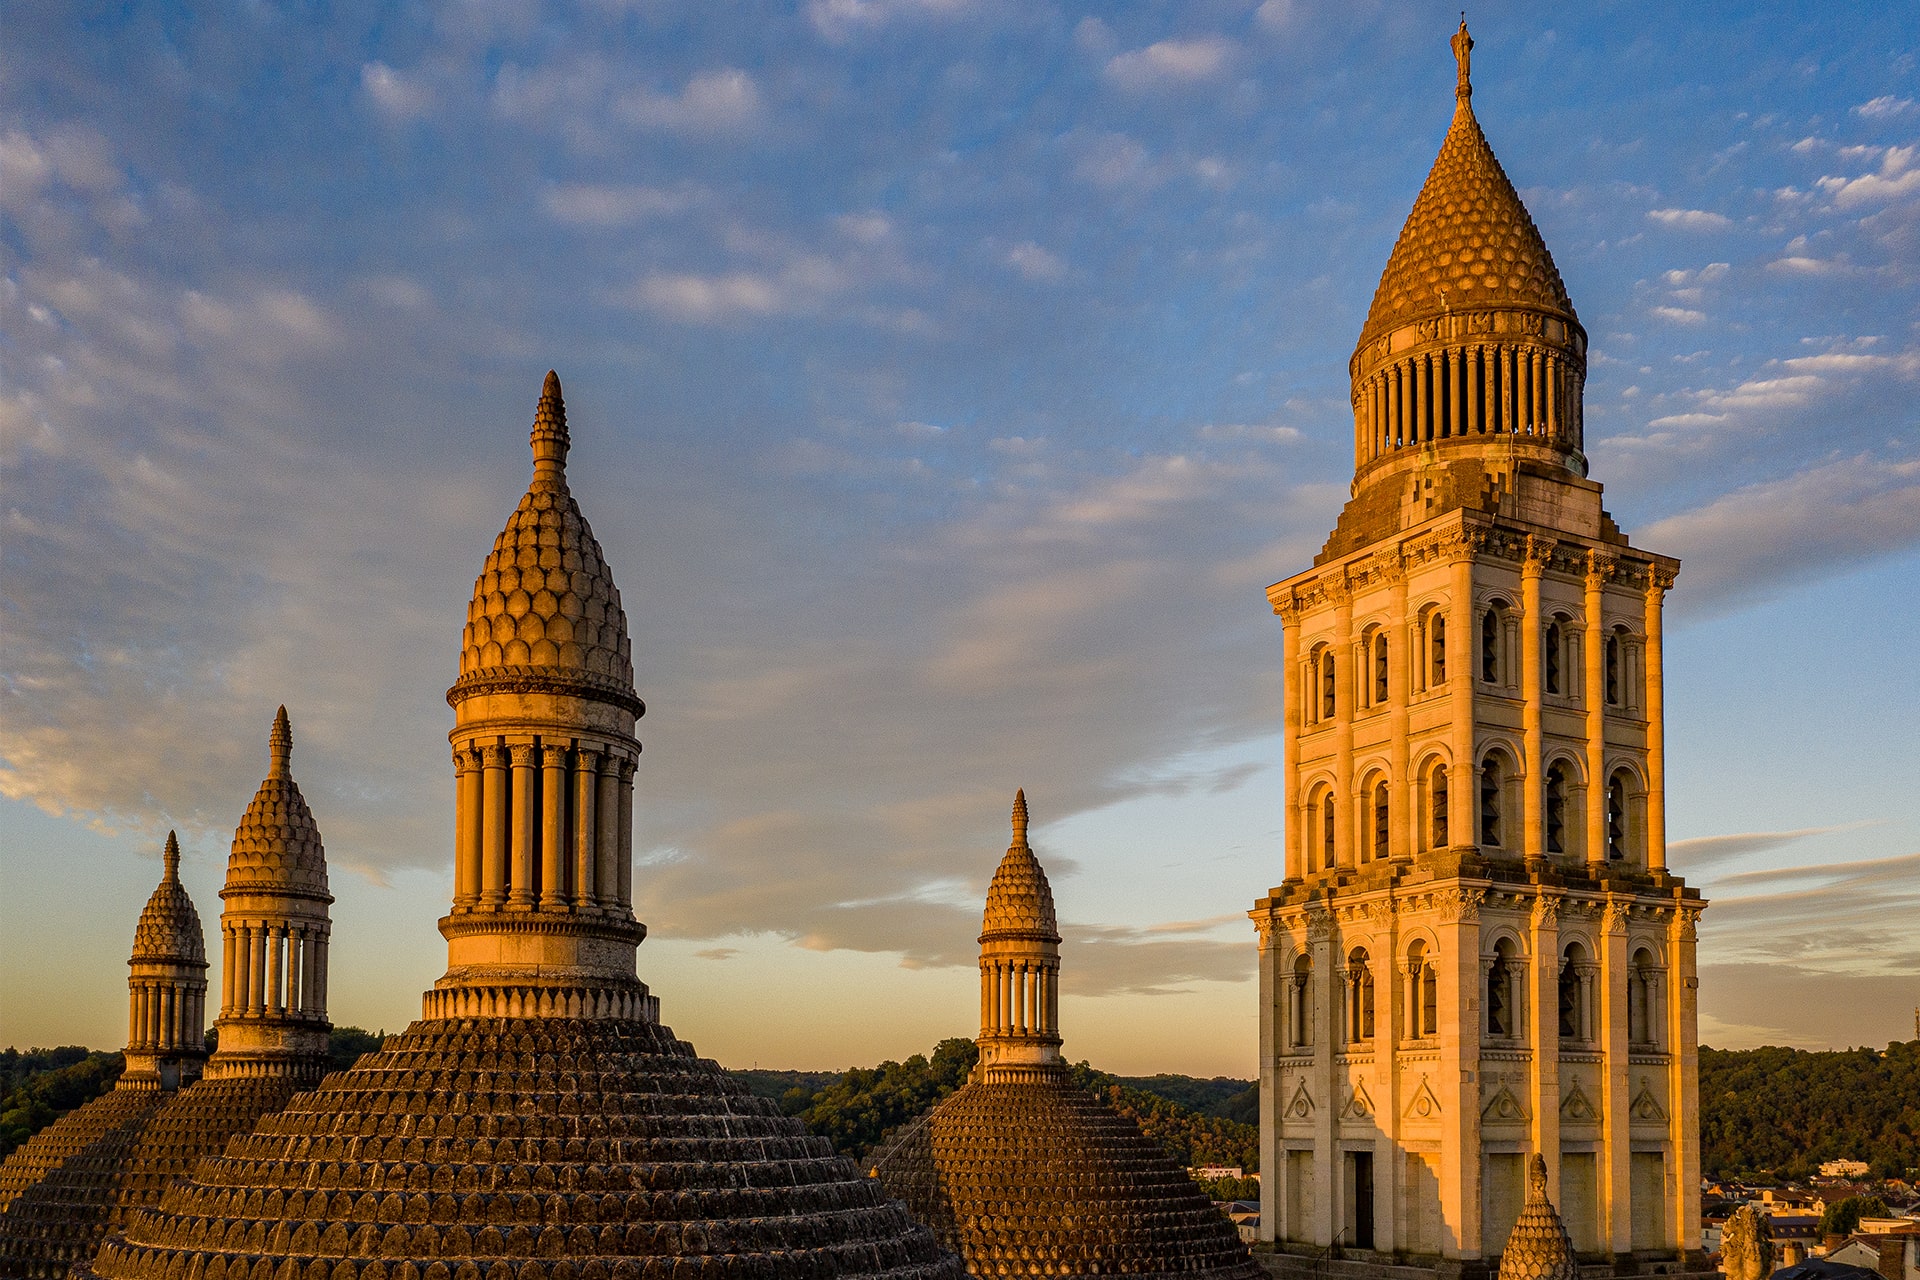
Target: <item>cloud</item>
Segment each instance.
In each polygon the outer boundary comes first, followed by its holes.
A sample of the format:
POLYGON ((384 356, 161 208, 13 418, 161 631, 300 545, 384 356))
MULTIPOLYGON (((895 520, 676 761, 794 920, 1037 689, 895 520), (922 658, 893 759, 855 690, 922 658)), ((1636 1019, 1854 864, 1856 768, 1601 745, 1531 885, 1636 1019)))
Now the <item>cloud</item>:
POLYGON ((1755 832, 1691 838, 1672 842, 1668 845, 1671 864, 1691 870, 1755 853, 1768 851, 1812 837, 1860 827, 1864 823, 1851 823, 1774 832, 1755 832))
POLYGON ((629 226, 649 218, 680 213, 704 198, 703 189, 691 184, 681 184, 670 189, 636 184, 613 185, 570 183, 550 187, 542 197, 543 207, 553 220, 564 225, 604 229, 629 226))
POLYGON ((1028 241, 1017 245, 1007 251, 1005 258, 1006 263, 1027 279, 1039 282, 1056 283, 1065 278, 1068 267, 1063 260, 1034 242, 1028 241))
POLYGON ((1916 111, 1916 103, 1913 99, 1897 97, 1893 95, 1882 95, 1852 108, 1855 114, 1872 119, 1890 119, 1902 117, 1916 111))
POLYGON ((1707 318, 1704 312, 1694 309, 1661 305, 1650 308, 1649 313, 1658 318, 1675 324, 1694 325, 1704 323, 1707 318))
POLYGON ((1920 165, 1915 162, 1920 156, 1920 146, 1889 147, 1885 152, 1878 172, 1851 178, 1828 175, 1817 180, 1816 187, 1829 196, 1836 207, 1846 209, 1866 204, 1885 204, 1920 194, 1920 165))
POLYGON ((1733 226, 1732 220, 1717 212, 1676 208, 1648 210, 1647 218, 1664 226, 1686 230, 1718 230, 1733 226))
POLYGON ((735 68, 722 68, 692 76, 679 94, 666 95, 638 89, 621 96, 615 103, 615 115, 635 127, 701 135, 736 135, 749 131, 757 122, 762 107, 759 89, 749 72, 735 68))
POLYGON ((435 93, 423 77, 399 71, 382 62, 373 61, 363 64, 361 71, 361 87, 381 113, 393 120, 408 121, 424 117, 432 112, 436 104, 435 93))
POLYGON ((809 22, 821 37, 833 43, 841 43, 901 20, 920 18, 949 18, 965 13, 974 7, 973 0, 808 0, 805 12, 809 22))
POLYGON ((1137 92, 1185 86, 1214 79, 1228 69, 1236 49, 1232 41, 1216 34, 1183 40, 1170 39, 1157 42, 1144 48, 1116 54, 1106 65, 1103 73, 1110 82, 1123 89, 1137 92))
POLYGON ((1238 441, 1247 440, 1273 444, 1291 444, 1304 439, 1301 430, 1292 426, 1241 424, 1208 424, 1198 428, 1196 434, 1200 439, 1210 441, 1238 441))

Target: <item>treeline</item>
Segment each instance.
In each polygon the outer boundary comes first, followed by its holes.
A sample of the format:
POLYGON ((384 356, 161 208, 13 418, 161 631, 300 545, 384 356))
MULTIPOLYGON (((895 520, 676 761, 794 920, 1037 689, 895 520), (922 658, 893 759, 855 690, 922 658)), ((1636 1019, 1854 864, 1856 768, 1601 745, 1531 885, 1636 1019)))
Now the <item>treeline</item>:
MULTIPOLYGON (((1073 1079, 1137 1123, 1145 1134, 1160 1143, 1182 1166, 1240 1166, 1247 1175, 1258 1171, 1259 1149, 1257 1125, 1201 1112, 1166 1094, 1127 1084, 1082 1062, 1073 1066, 1073 1079)), ((1160 1076, 1148 1078, 1149 1083, 1209 1084, 1188 1077, 1160 1076)), ((1242 1088, 1219 1099, 1220 1106, 1246 1089, 1246 1082, 1235 1082, 1242 1088)), ((1195 1096, 1190 1089, 1182 1089, 1189 1096, 1195 1096)))
POLYGON ((1700 1092, 1703 1174, 1712 1179, 1809 1180, 1822 1162, 1846 1157, 1866 1161, 1874 1179, 1909 1178, 1920 1163, 1920 1040, 1892 1043, 1883 1051, 1864 1048, 1822 1053, 1774 1047, 1740 1051, 1700 1049, 1700 1092))

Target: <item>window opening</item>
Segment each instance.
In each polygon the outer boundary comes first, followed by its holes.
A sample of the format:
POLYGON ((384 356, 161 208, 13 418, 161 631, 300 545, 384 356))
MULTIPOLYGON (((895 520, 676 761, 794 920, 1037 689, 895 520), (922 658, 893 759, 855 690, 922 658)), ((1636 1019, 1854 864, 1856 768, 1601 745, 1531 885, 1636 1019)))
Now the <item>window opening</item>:
POLYGON ((1621 701, 1620 676, 1620 641, 1618 635, 1608 635, 1605 644, 1605 700, 1610 705, 1619 706, 1621 701))
POLYGON ((1432 618, 1429 644, 1431 656, 1431 685, 1443 684, 1446 679, 1446 620, 1443 614, 1436 613, 1432 618))
POLYGON ((1607 804, 1607 860, 1623 860, 1627 857, 1626 842, 1626 790, 1624 774, 1616 773, 1609 782, 1607 804))
POLYGON ((1329 648, 1321 654, 1321 692, 1322 718, 1329 719, 1334 717, 1336 710, 1336 675, 1333 651, 1329 648))
POLYGON ((1390 813, 1388 788, 1384 781, 1376 784, 1373 793, 1373 855, 1375 859, 1388 858, 1390 850, 1390 813))
POLYGON ((1325 797, 1322 804, 1322 819, 1323 835, 1322 842, 1324 859, 1322 865, 1323 870, 1332 868, 1335 860, 1335 800, 1330 792, 1325 797))
POLYGON ((1448 815, 1448 770, 1443 764, 1435 768, 1433 772, 1431 809, 1432 819, 1431 846, 1435 848, 1445 847, 1449 842, 1448 815))
POLYGON ((1512 984, 1513 974, 1509 958, 1511 943, 1503 938, 1496 946, 1494 957, 1487 970, 1486 987, 1487 1035, 1497 1037, 1509 1037, 1513 1035, 1514 1019, 1512 984))
POLYGON ((1373 698, 1376 705, 1384 705, 1388 699, 1388 642, 1384 632, 1375 637, 1372 645, 1373 653, 1373 698))
POLYGON ((1581 1039, 1581 978, 1578 961, 1584 955, 1577 943, 1568 947, 1558 981, 1559 1035, 1566 1039, 1581 1039))
POLYGON ((1498 756, 1489 755, 1483 763, 1480 787, 1480 842, 1485 846, 1499 847, 1501 843, 1501 771, 1498 756))
POLYGON ((1303 1047, 1312 1044, 1310 1020, 1311 1002, 1310 990, 1311 960, 1305 955, 1300 955, 1294 962, 1291 986, 1293 1045, 1303 1047))
POLYGON ((1561 694, 1562 630, 1558 623, 1548 623, 1545 634, 1544 655, 1544 677, 1546 693, 1561 694))
POLYGON ((1348 988, 1349 1002, 1347 1023, 1349 1042, 1356 1043, 1372 1038, 1374 1031, 1374 983, 1368 964, 1368 954, 1364 948, 1356 948, 1349 956, 1348 988))
POLYGON ((1499 679, 1498 645, 1500 626, 1500 618, 1497 608, 1489 608, 1483 616, 1481 623, 1481 679, 1489 683, 1497 683, 1499 679))
POLYGON ((1557 854, 1566 853, 1567 809, 1567 782, 1565 767, 1557 763, 1547 770, 1545 806, 1546 829, 1545 838, 1547 852, 1557 854))

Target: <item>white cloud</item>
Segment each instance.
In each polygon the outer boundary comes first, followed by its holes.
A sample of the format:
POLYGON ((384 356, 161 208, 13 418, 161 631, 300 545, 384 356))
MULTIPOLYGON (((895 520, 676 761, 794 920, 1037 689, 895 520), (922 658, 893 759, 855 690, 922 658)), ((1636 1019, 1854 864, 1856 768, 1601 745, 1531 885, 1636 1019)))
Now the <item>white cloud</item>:
POLYGON ((1005 253, 1005 262, 1026 279, 1041 282, 1054 283, 1064 279, 1067 273, 1067 265, 1063 260, 1036 243, 1029 241, 1014 246, 1005 253))
POLYGON ((1920 156, 1920 146, 1887 148, 1877 173, 1850 178, 1830 176, 1820 178, 1816 184, 1840 208, 1850 208, 1869 203, 1887 203, 1920 194, 1920 165, 1915 162, 1920 156))
POLYGON ((618 116, 636 127, 694 134, 716 135, 737 134, 748 130, 756 123, 762 107, 758 87, 749 72, 735 68, 723 68, 694 75, 678 94, 660 94, 648 91, 634 91, 621 96, 614 107, 618 116))
POLYGON ((1147 189, 1158 185, 1163 179, 1150 162, 1150 154, 1143 145, 1122 133, 1108 132, 1083 140, 1073 172, 1077 178, 1096 186, 1112 189, 1122 188, 1147 189))
POLYGON ((1704 323, 1708 316, 1701 310, 1661 305, 1650 308, 1650 314, 1658 318, 1675 324, 1692 325, 1704 323))
POLYGON ((379 110, 390 118, 403 121, 417 119, 430 113, 435 105, 435 96, 431 87, 421 76, 400 71, 382 62, 374 61, 363 64, 361 71, 361 87, 379 110))
POLYGON ((1855 114, 1874 119, 1889 119, 1901 117, 1916 112, 1916 103, 1913 99, 1898 97, 1889 94, 1877 97, 1853 108, 1855 114))
POLYGON ((806 16, 818 35, 832 43, 842 43, 857 36, 903 19, 955 17, 974 7, 973 0, 808 0, 806 16))
POLYGON ((1138 91, 1188 85, 1214 79, 1227 69, 1236 50, 1233 42, 1217 34, 1185 40, 1163 40, 1141 49, 1120 53, 1107 62, 1104 73, 1111 82, 1125 90, 1138 91))
POLYGON ((1255 12, 1255 20, 1258 25, 1270 31, 1281 31, 1291 26, 1299 15, 1299 7, 1295 0, 1264 0, 1255 12))
POLYGON ((613 185, 572 183, 553 186, 543 195, 542 204, 551 218, 565 225, 598 228, 625 227, 648 218, 680 213, 704 197, 703 190, 690 184, 683 184, 670 189, 637 184, 613 185))
POLYGON ((1665 226, 1688 230, 1715 230, 1728 228, 1733 225, 1731 219, 1717 212, 1676 208, 1650 210, 1647 215, 1648 219, 1665 226))

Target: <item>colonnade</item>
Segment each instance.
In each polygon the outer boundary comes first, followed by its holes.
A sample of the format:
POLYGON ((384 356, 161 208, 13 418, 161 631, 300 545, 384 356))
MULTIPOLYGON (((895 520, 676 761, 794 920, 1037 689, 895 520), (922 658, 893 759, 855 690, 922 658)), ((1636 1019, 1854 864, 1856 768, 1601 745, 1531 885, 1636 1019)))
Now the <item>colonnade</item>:
POLYGON ((222 1018, 294 1017, 319 1020, 326 1018, 328 937, 325 928, 308 922, 236 922, 223 920, 223 993, 222 1018))
POLYGON ((184 1049, 197 1052, 204 1050, 205 1006, 204 984, 192 985, 175 981, 157 980, 148 981, 137 978, 130 981, 130 1011, 128 1045, 129 1049, 168 1051, 184 1049))
POLYGON ((456 786, 455 912, 596 910, 630 914, 632 894, 632 779, 638 762, 629 754, 609 744, 544 741, 536 737, 515 741, 500 739, 466 742, 454 750, 456 786))
POLYGON ((1395 449, 1471 434, 1510 434, 1540 437, 1577 450, 1582 445, 1581 370, 1556 348, 1531 344, 1493 343, 1433 350, 1409 356, 1381 369, 1356 385, 1354 393, 1356 466, 1363 465, 1395 449))
POLYGON ((1032 1036, 1057 1036, 1058 1032, 1058 959, 1004 959, 981 957, 982 992, 981 1037, 1032 1036))

